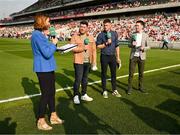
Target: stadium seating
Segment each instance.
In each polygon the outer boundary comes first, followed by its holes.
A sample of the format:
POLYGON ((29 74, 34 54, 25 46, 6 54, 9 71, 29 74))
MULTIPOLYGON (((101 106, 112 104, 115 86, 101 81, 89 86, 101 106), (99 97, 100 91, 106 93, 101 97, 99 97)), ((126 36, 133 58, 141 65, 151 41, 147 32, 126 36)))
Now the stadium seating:
MULTIPOLYGON (((148 33, 152 40, 157 41, 161 41, 163 37, 164 34, 168 34, 171 41, 175 41, 180 40, 180 29, 178 15, 176 14, 162 14, 161 12, 161 14, 141 16, 131 17, 126 17, 113 20, 114 24, 113 25, 113 29, 117 31, 119 36, 119 40, 126 40, 130 37, 129 36, 133 30, 135 21, 140 20, 144 20, 142 21, 146 22, 146 26, 145 31, 148 33)), ((33 26, 31 25, 27 25, 23 26, 14 26, 1 28, 0 31, 1 35, 0 36, 9 37, 29 38, 31 33, 33 30, 33 26)), ((78 21, 73 21, 75 22, 60 23, 56 23, 54 24, 56 28, 59 37, 64 40, 70 38, 72 34, 76 34, 78 31, 78 21)), ((92 34, 96 37, 99 32, 101 31, 102 27, 101 28, 102 20, 94 19, 96 20, 89 20, 89 25, 90 33, 92 34)))
MULTIPOLYGON (((114 21, 113 29, 117 31, 119 36, 119 40, 127 40, 133 30, 133 24, 138 20, 142 20, 146 22, 146 27, 145 31, 148 33, 152 40, 158 41, 162 40, 164 34, 169 34, 170 41, 175 41, 180 40, 180 26, 178 25, 180 20, 179 13, 168 13, 162 12, 164 13, 153 13, 149 15, 144 15, 125 17, 120 16, 114 17, 113 21, 114 21)), ((142 0, 138 1, 130 0, 123 0, 123 1, 101 4, 94 6, 89 6, 80 8, 76 8, 71 10, 55 11, 49 11, 48 14, 51 18, 56 18, 66 16, 71 16, 75 15, 101 12, 120 9, 127 8, 131 8, 138 7, 138 8, 151 5, 155 5, 167 3, 172 2, 170 3, 178 2, 178 0, 160 0, 152 1, 142 0)), ((31 33, 33 30, 32 24, 28 25, 16 26, 7 26, 0 29, 0 36, 3 37, 27 38, 30 38, 31 33)), ((56 23, 54 24, 61 40, 69 39, 73 34, 77 33, 78 20, 74 22, 56 23)), ((43 0, 37 2, 25 9, 18 13, 20 14, 32 11, 39 9, 44 9, 55 6, 59 5, 63 2, 60 0, 43 0)), ((96 37, 99 32, 101 31, 102 27, 101 28, 102 21, 97 19, 89 20, 90 33, 96 37)), ((7 20, 8 23, 21 22, 24 24, 24 21, 29 21, 33 22, 33 15, 28 15, 24 17, 19 17, 11 20, 7 20)), ((2 20, 1 23, 5 23, 2 20)))

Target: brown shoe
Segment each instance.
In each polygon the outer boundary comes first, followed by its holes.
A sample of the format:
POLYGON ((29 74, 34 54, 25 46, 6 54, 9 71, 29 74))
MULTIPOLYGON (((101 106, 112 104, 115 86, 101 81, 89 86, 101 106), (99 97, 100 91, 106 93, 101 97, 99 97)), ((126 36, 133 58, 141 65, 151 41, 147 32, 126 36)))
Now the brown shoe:
POLYGON ((59 118, 60 117, 55 117, 51 116, 50 121, 51 124, 63 124, 64 122, 65 121, 59 118))
POLYGON ((38 120, 37 124, 37 128, 40 130, 52 130, 52 127, 47 124, 45 120, 44 121, 40 120, 38 120))

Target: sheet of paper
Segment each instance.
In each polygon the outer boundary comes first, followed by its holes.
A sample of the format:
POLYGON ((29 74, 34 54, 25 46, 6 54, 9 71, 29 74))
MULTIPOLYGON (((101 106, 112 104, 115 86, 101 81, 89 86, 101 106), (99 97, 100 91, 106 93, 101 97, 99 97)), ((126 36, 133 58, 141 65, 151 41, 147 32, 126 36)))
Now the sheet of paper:
POLYGON ((56 49, 62 53, 66 53, 69 52, 73 49, 77 47, 77 45, 75 44, 67 44, 65 45, 60 47, 56 47, 58 48, 56 49))

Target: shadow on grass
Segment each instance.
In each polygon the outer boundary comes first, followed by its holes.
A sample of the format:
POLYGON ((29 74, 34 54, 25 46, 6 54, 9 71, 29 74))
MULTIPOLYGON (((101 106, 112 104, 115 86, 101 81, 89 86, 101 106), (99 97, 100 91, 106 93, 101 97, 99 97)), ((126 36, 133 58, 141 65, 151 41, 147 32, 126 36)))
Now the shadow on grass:
MULTIPOLYGON (((60 87, 68 87, 66 86, 64 85, 67 84, 69 85, 67 86, 73 86, 74 80, 71 80, 71 79, 66 76, 68 76, 74 79, 75 74, 73 73, 75 73, 74 70, 62 69, 64 74, 62 74, 58 73, 57 75, 57 79, 56 79, 58 84, 62 86, 60 87)), ((87 86, 90 87, 94 90, 95 90, 100 93, 103 92, 94 86, 96 85, 100 88, 102 88, 100 84, 97 83, 95 84, 87 86)), ((69 97, 71 97, 74 95, 70 94, 70 91, 69 91, 65 91, 69 97)), ((88 74, 88 83, 90 82, 94 82, 95 80, 90 79, 88 74)), ((80 92, 81 90, 81 86, 79 90, 80 92)), ((87 88, 87 92, 88 94, 88 90, 87 88)), ((72 90, 73 92, 73 89, 72 90)))
MULTIPOLYGON (((96 91, 101 94, 102 94, 103 90, 102 92, 102 87, 101 83, 95 83, 91 85, 88 85, 88 87, 92 87, 90 88, 96 91)), ((89 78, 88 79, 88 83, 94 82, 95 81, 89 78)))
POLYGON ((156 106, 157 108, 168 112, 176 115, 179 117, 180 117, 180 101, 178 101, 171 99, 169 99, 159 105, 156 106))
MULTIPOLYGON (((41 93, 39 91, 39 88, 35 85, 38 85, 38 83, 33 81, 33 80, 30 79, 26 77, 23 77, 22 80, 21 84, 24 89, 24 93, 27 95, 37 94, 41 93)), ((39 98, 33 97, 34 98, 30 98, 33 105, 33 109, 35 117, 36 119, 37 117, 37 111, 38 107, 39 103, 38 105, 39 101, 39 98)))
POLYGON ((109 125, 104 121, 99 118, 87 108, 85 107, 83 102, 79 105, 72 105, 70 100, 62 97, 63 98, 59 98, 59 105, 57 106, 57 110, 61 110, 58 113, 61 118, 65 120, 65 122, 63 125, 65 130, 65 134, 96 134, 100 133, 105 134, 120 134, 120 133, 109 125), (62 110, 60 109, 63 108, 62 110))
POLYGON ((126 93, 128 89, 128 84, 122 82, 118 80, 115 82, 117 82, 117 86, 119 89, 120 90, 124 90, 126 93))
POLYGON ((163 89, 169 90, 173 92, 179 96, 180 96, 180 87, 175 86, 171 85, 159 84, 158 86, 162 88, 163 89))
POLYGON ((125 103, 131 107, 131 111, 139 118, 145 123, 152 128, 158 130, 159 132, 172 134, 176 134, 180 133, 180 126, 176 120, 170 117, 169 116, 147 107, 143 107, 138 105, 131 101, 127 99, 122 98, 121 100, 125 103))
POLYGON ((6 118, 2 121, 0 121, 0 134, 16 134, 16 130, 17 124, 16 122, 11 122, 11 119, 13 118, 8 117, 6 118))
MULTIPOLYGON (((70 73, 71 75, 71 73, 70 71, 69 74, 64 73, 64 74, 59 73, 55 73, 56 79, 56 83, 58 84, 63 88, 65 88, 69 86, 72 87, 73 85, 73 81, 68 77, 70 73)), ((71 91, 73 90, 65 90, 65 94, 66 93, 68 97, 72 98, 73 96, 72 92, 71 91)))
MULTIPOLYGON (((62 69, 63 70, 63 74, 59 73, 56 73, 56 82, 63 88, 68 86, 72 87, 74 82, 72 81, 75 81, 69 78, 74 78, 74 70, 62 69)), ((95 83, 91 85, 88 85, 88 87, 90 87, 94 90, 101 94, 102 94, 103 90, 102 89, 102 84, 98 82, 99 83, 95 83)), ((99 78, 101 79, 101 72, 99 71, 90 71, 90 73, 89 74, 91 74, 95 75, 99 78)), ((71 91, 68 90, 65 90, 66 94, 71 98, 74 96, 72 94, 71 91)), ((89 75, 88 76, 88 83, 94 82, 98 80, 94 80, 90 78, 89 79, 89 75)), ((111 87, 109 88, 107 88, 108 93, 109 92, 112 92, 111 87)), ((111 82, 107 80, 107 84, 110 83, 111 85, 111 82)), ((117 85, 117 87, 123 88, 121 86, 117 85)), ((107 75, 107 78, 109 78, 111 77, 107 75)), ((88 94, 88 90, 87 88, 87 92, 88 94)), ((81 87, 80 90, 81 92, 81 87)), ((123 89, 125 89, 124 87, 123 89)), ((72 91, 73 92, 73 89, 72 91)))
POLYGON ((176 71, 168 71, 175 74, 180 75, 180 71, 178 70, 176 71))
MULTIPOLYGON (((101 94, 103 93, 102 84, 102 82, 98 83, 93 84, 96 85, 94 86, 91 85, 89 86, 91 87, 95 90, 101 94), (97 86, 99 88, 98 90, 95 86, 97 86)), ((107 91, 111 93, 112 91, 112 87, 111 80, 106 80, 106 86, 106 91, 107 91), (109 87, 107 87, 107 86, 111 86, 109 87)), ((101 82, 101 71, 90 71, 91 74, 95 75, 99 78, 98 82, 100 80, 101 82)), ((108 70, 107 72, 106 79, 108 79, 112 77, 108 75, 108 70)), ((89 79, 89 82, 93 82, 96 80, 89 79)))
MULTIPOLYGON (((123 90, 126 92, 127 90, 128 84, 126 84, 122 82, 121 82, 117 79, 116 78, 116 83, 117 89, 118 91, 123 90)), ((95 71, 90 72, 94 75, 95 75, 99 78, 100 78, 101 81, 101 73, 102 72, 98 71, 93 72, 95 71)), ((111 80, 107 80, 106 83, 107 87, 110 82, 110 88, 107 88, 108 93, 109 92, 112 92, 111 80)), ((102 88, 102 84, 100 83, 95 84, 101 89, 101 90, 96 90, 101 93, 102 93, 102 88)), ((112 77, 108 75, 107 75, 106 79, 107 78, 108 79, 112 77)), ((91 81, 93 81, 92 79, 91 81)))
POLYGON ((96 76, 97 76, 97 78, 101 79, 101 72, 99 70, 101 69, 99 69, 95 71, 90 70, 90 74, 92 74, 96 76))

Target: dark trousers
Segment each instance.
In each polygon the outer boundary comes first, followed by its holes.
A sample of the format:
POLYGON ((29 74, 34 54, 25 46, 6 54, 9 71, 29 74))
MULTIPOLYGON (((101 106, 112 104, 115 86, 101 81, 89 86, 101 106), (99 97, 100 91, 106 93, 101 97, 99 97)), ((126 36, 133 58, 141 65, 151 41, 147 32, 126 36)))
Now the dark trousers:
POLYGON ((117 65, 116 60, 116 56, 114 55, 104 55, 102 53, 100 58, 101 64, 101 78, 103 91, 106 91, 106 84, 107 72, 108 64, 110 69, 111 75, 111 79, 112 89, 113 91, 116 90, 116 63, 117 65))
POLYGON ((86 94, 87 88, 88 79, 88 75, 90 68, 90 63, 79 64, 75 64, 74 62, 75 75, 75 79, 73 87, 74 92, 74 96, 77 95, 79 95, 79 88, 81 83, 82 90, 81 94, 83 95, 86 94))
POLYGON ((143 90, 143 76, 144 70, 145 60, 141 60, 141 58, 139 57, 132 57, 134 58, 130 59, 129 66, 129 71, 128 86, 128 90, 131 91, 132 89, 132 83, 134 72, 135 72, 136 64, 138 64, 138 68, 139 78, 139 90, 143 90))
POLYGON ((38 118, 44 118, 45 112, 46 114, 47 105, 48 105, 50 113, 55 112, 55 76, 54 71, 52 72, 38 72, 36 73, 38 77, 39 83, 40 84, 41 96, 39 106, 38 114, 38 118))
POLYGON ((164 49, 165 46, 167 50, 168 48, 168 43, 167 42, 163 42, 163 45, 161 49, 164 49))

